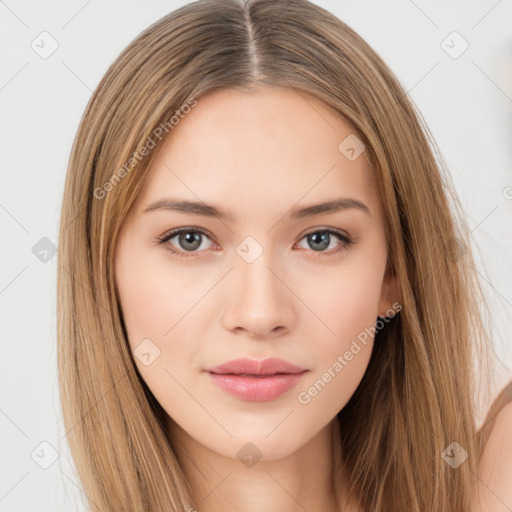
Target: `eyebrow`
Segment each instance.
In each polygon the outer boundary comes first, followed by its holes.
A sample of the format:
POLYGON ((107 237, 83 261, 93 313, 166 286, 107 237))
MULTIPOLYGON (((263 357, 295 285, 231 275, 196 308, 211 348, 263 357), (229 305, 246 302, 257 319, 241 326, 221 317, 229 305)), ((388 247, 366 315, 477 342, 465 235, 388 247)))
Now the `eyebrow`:
MULTIPOLYGON (((185 200, 181 200, 170 198, 165 198, 156 201, 147 206, 143 213, 162 209, 175 211, 187 214, 211 217, 227 221, 232 220, 232 215, 227 211, 219 207, 202 202, 185 200)), ((289 215, 291 219, 298 219, 352 209, 356 209, 372 217, 372 215, 367 205, 356 199, 352 198, 338 198, 332 200, 300 208, 292 208, 289 215)))

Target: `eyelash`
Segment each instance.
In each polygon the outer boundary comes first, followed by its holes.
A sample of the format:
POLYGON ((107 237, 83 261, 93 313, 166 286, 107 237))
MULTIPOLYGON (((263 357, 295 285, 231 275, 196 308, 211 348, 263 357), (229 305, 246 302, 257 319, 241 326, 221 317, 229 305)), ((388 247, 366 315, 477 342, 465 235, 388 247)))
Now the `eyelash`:
MULTIPOLYGON (((315 253, 316 252, 315 257, 321 257, 325 255, 329 256, 337 254, 352 247, 355 244, 353 240, 343 233, 333 229, 326 228, 326 229, 315 230, 305 234, 301 239, 305 238, 310 235, 317 233, 327 233, 336 236, 342 243, 339 248, 330 252, 321 251, 310 251, 315 253)), ((156 239, 158 245, 163 245, 176 236, 182 233, 199 233, 209 238, 210 238, 207 232, 199 228, 179 228, 166 233, 156 239)), ((180 257, 194 257, 194 254, 202 251, 194 251, 190 252, 176 250, 169 244, 167 248, 174 254, 180 257)))

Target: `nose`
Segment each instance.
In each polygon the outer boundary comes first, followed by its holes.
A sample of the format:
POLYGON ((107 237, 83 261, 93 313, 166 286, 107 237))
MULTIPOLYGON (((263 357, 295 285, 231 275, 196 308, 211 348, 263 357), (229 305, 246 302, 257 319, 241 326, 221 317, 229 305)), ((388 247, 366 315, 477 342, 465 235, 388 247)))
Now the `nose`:
POLYGON ((234 267, 226 281, 224 290, 226 299, 223 314, 223 323, 225 328, 235 333, 259 339, 265 339, 280 336, 292 330, 297 320, 296 305, 299 300, 293 293, 293 283, 289 282, 291 273, 281 269, 282 265, 277 264, 275 260, 271 260, 269 252, 265 251, 253 262, 248 262, 241 258, 236 257, 234 267))

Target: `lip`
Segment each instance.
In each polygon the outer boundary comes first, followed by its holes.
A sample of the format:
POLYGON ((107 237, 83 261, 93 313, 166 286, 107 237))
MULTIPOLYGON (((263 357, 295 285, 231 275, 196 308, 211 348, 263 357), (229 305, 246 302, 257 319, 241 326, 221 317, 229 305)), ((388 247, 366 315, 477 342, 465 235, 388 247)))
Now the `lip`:
POLYGON ((304 372, 306 368, 299 367, 279 358, 272 357, 261 361, 248 358, 240 358, 229 361, 218 366, 205 369, 209 372, 219 374, 239 374, 262 375, 274 375, 279 373, 288 374, 294 374, 304 372))
POLYGON ((299 367, 279 358, 270 358, 260 361, 247 358, 239 358, 215 367, 209 368, 205 370, 210 376, 215 384, 225 391, 240 398, 251 401, 268 401, 276 398, 295 386, 309 370, 299 367))

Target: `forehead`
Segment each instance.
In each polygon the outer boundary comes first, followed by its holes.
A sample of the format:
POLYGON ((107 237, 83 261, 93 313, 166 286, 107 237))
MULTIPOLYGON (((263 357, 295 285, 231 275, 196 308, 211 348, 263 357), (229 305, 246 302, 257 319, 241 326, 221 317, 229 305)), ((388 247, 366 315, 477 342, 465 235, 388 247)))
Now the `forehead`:
POLYGON ((349 123, 311 95, 289 88, 263 87, 249 93, 229 89, 211 92, 197 100, 197 105, 176 124, 166 138, 146 177, 138 201, 146 203, 160 199, 166 195, 191 200, 203 200, 209 203, 223 204, 227 210, 261 210, 262 205, 291 206, 303 202, 308 204, 321 200, 344 196, 356 197, 370 206, 373 215, 378 214, 379 199, 371 179, 371 170, 364 151, 356 158, 347 158, 346 148, 354 143, 355 131, 349 123))

